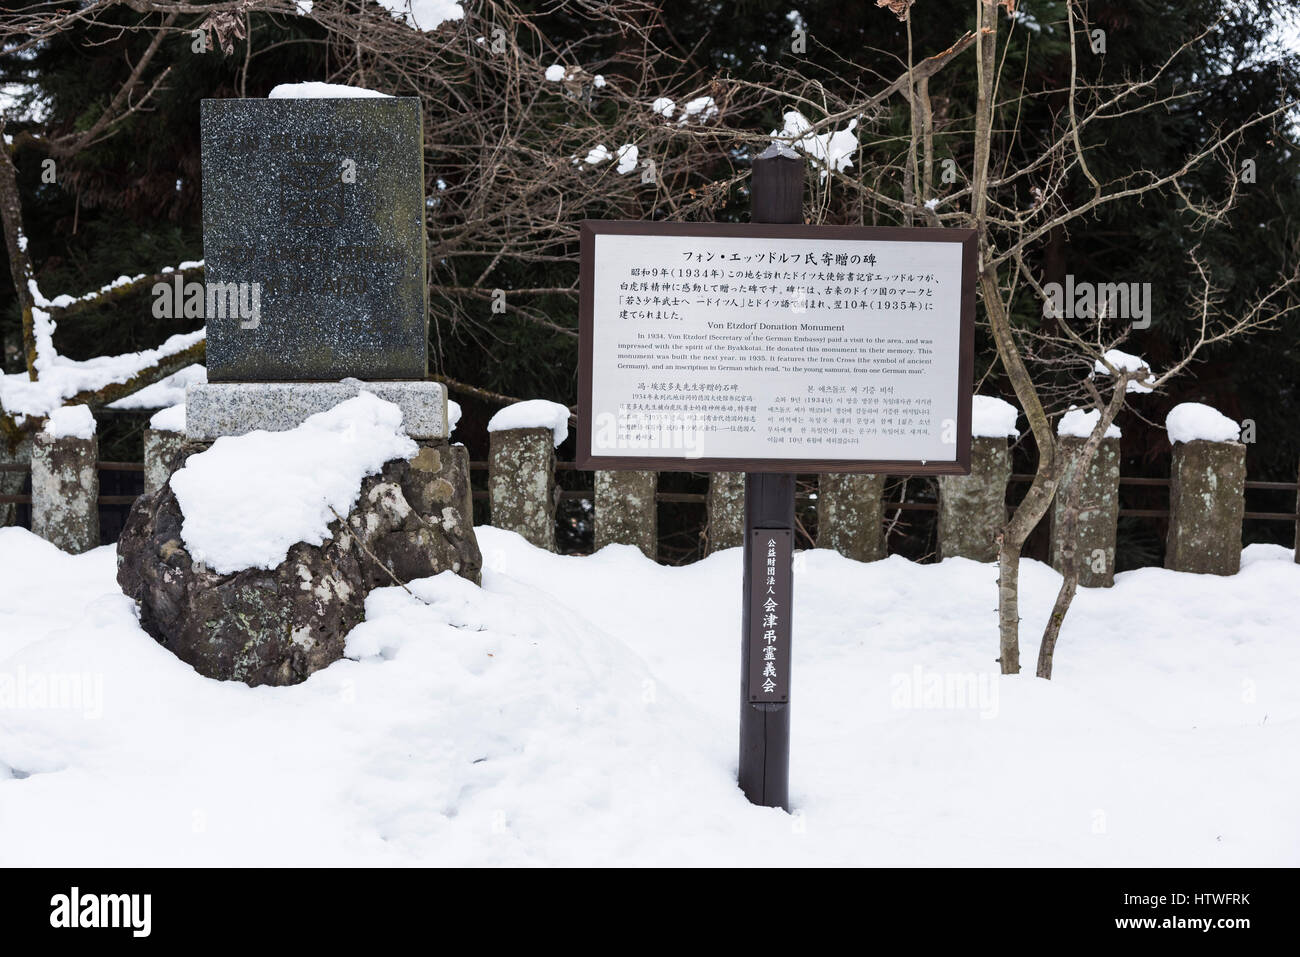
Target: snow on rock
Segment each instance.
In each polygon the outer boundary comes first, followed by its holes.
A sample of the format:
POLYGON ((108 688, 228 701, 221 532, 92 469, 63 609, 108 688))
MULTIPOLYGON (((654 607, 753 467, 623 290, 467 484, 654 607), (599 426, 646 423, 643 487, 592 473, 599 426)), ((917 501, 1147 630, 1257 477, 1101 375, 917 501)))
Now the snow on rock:
POLYGON ((796 149, 804 152, 815 167, 820 169, 820 175, 823 180, 829 171, 842 172, 853 165, 852 156, 858 150, 859 142, 854 132, 858 120, 853 120, 842 130, 818 134, 812 133, 813 124, 797 110, 784 113, 782 130, 770 132, 772 137, 788 141, 796 149))
POLYGON ((434 30, 446 22, 464 19, 464 11, 461 3, 450 0, 376 0, 381 6, 402 18, 407 25, 415 29, 427 32, 434 30))
POLYGON ((52 410, 43 428, 44 434, 53 438, 68 438, 91 439, 96 435, 96 424, 93 414, 88 406, 79 404, 52 410))
POLYGON ((365 391, 327 411, 311 416, 295 429, 279 432, 255 431, 242 436, 220 438, 207 450, 190 457, 185 466, 171 476, 171 485, 183 514, 182 537, 191 555, 221 575, 249 568, 273 569, 284 560, 290 547, 299 542, 318 546, 330 537, 328 525, 339 516, 346 516, 356 503, 364 477, 378 473, 386 461, 414 456, 419 448, 402 430, 401 409, 365 391))
POLYGON ((161 409, 184 403, 186 388, 190 385, 206 384, 207 380, 206 367, 201 364, 195 364, 186 367, 173 374, 130 395, 109 404, 109 408, 122 410, 161 409))
POLYGON ((268 95, 268 99, 323 98, 386 98, 391 95, 377 91, 358 87, 314 81, 281 84, 274 87, 268 95))
POLYGON ((972 416, 972 437, 1018 437, 1016 423, 1019 413, 1017 407, 999 397, 977 395, 973 397, 972 416))
POLYGON ((18 415, 43 416, 62 405, 64 400, 82 391, 98 390, 109 384, 123 382, 162 359, 180 352, 203 340, 204 329, 195 332, 173 335, 158 348, 114 356, 106 356, 83 360, 73 360, 59 355, 51 349, 38 357, 39 380, 32 382, 25 373, 0 374, 0 401, 8 412, 18 415))
POLYGON ((1176 405, 1166 416, 1166 427, 1170 444, 1200 440, 1215 442, 1237 442, 1240 436, 1240 425, 1212 407, 1201 403, 1188 402, 1176 405))
POLYGON ((676 105, 674 101, 667 97, 659 97, 654 100, 651 106, 653 112, 671 120, 676 110, 676 105))
POLYGON ((558 82, 562 81, 565 75, 565 69, 562 65, 557 63, 550 66, 545 70, 544 76, 547 81, 554 82, 558 82))
MULTIPOLYGON (((996 674, 996 566, 964 560, 851 562, 828 549, 807 550, 796 564, 793 615, 800 718, 792 724, 791 800, 796 816, 748 804, 736 787, 735 630, 740 599, 741 549, 727 549, 686 567, 660 566, 626 546, 583 557, 550 554, 501 529, 477 530, 487 562, 483 589, 447 574, 373 592, 344 657, 292 688, 206 680, 141 631, 133 603, 119 592, 113 547, 69 556, 21 528, 1 528, 0 580, 23 600, 0 603, 0 695, 64 684, 78 692, 58 706, 0 707, 0 842, 7 866, 855 866, 1294 867, 1300 864, 1300 698, 1292 596, 1300 589, 1300 569, 1288 548, 1248 546, 1237 576, 1190 575, 1153 567, 1118 574, 1113 589, 1082 589, 1061 631, 1052 681, 996 674), (228 813, 256 795, 295 815, 228 813), (629 614, 629 595, 671 595, 629 614), (206 809, 203 829, 189 827, 193 808, 206 809), (1106 834, 1095 833, 1096 809, 1105 809, 1106 834)), ((1049 566, 1026 558, 1020 569, 1022 635, 1040 635, 1062 580, 1049 566)))
POLYGON ((637 146, 633 144, 625 144, 619 147, 616 154, 619 160, 616 171, 621 175, 631 172, 636 168, 639 156, 639 151, 637 146))
POLYGON ((150 428, 159 431, 167 431, 179 433, 184 433, 186 429, 186 408, 183 402, 156 412, 151 418, 149 424, 150 428))
MULTIPOLYGON (((1152 387, 1155 377, 1146 361, 1140 357, 1113 349, 1104 353, 1104 359, 1117 369, 1123 372, 1139 372, 1145 368, 1149 374, 1139 379, 1133 379, 1128 382, 1126 388, 1126 393, 1149 393, 1153 391, 1152 387)), ((1110 375, 1102 360, 1097 360, 1094 365, 1094 375, 1110 375)))
MULTIPOLYGON (((1072 406, 1061 419, 1058 424, 1057 433, 1059 437, 1069 437, 1088 438, 1100 419, 1100 411, 1095 409, 1087 411, 1072 406)), ((1121 429, 1113 423, 1105 431, 1105 438, 1122 438, 1121 429)))
POLYGON ((570 413, 566 406, 547 400, 535 399, 515 403, 500 410, 490 420, 487 427, 488 432, 530 428, 551 428, 554 435, 554 444, 557 448, 568 437, 568 424, 570 413))
POLYGON ((460 405, 453 400, 448 400, 447 407, 448 436, 454 431, 462 415, 462 410, 460 405))

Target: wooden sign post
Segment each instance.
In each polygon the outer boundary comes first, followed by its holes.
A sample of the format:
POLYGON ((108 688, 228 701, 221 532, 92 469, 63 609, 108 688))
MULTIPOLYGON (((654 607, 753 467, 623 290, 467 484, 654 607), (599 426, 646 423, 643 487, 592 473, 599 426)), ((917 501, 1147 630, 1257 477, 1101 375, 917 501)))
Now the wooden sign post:
MULTIPOLYGON (((788 809, 790 705, 789 701, 792 623, 794 514, 796 476, 792 473, 746 472, 740 728, 738 782, 751 804, 788 809), (764 700, 763 683, 774 682, 779 688, 777 700, 764 700)), ((757 223, 801 223, 805 163, 790 149, 774 143, 754 160, 751 183, 751 220, 757 223)))
POLYGON ((578 469, 746 473, 739 783, 750 802, 787 809, 796 473, 852 472, 915 475, 969 474, 975 295, 975 234, 973 230, 804 225, 802 221, 803 158, 776 143, 753 161, 751 223, 583 222, 581 233, 578 469))

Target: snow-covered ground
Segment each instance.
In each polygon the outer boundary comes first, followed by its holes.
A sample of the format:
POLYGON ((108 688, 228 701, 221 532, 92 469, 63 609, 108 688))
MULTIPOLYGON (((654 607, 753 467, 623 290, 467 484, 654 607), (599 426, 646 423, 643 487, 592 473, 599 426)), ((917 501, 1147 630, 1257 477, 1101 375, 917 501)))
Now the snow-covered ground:
POLYGON ((1149 569, 1119 575, 1113 590, 1082 590, 1062 635, 1053 682, 1032 677, 1038 632, 1060 579, 1045 565, 1025 563, 1024 675, 996 676, 995 568, 963 560, 921 566, 897 557, 862 565, 821 550, 797 557, 793 687, 792 814, 749 806, 734 784, 738 720, 740 552, 733 549, 686 568, 657 567, 626 546, 583 558, 545 554, 509 532, 479 529, 487 566, 482 590, 450 574, 375 593, 343 659, 294 688, 255 688, 203 679, 138 629, 132 604, 116 590, 111 547, 72 558, 20 529, 0 529, 0 865, 481 864, 1300 865, 1300 648, 1294 617, 1300 574, 1289 550, 1252 545, 1237 576, 1225 579, 1149 569))

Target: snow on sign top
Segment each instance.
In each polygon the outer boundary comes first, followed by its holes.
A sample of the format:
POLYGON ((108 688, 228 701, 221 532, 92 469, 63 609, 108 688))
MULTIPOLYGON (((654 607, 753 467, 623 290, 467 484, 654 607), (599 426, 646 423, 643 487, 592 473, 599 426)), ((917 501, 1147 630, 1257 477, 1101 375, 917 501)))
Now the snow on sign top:
POLYGON ((1212 407, 1201 403, 1189 402, 1177 405, 1169 413, 1166 419, 1166 429, 1171 443, 1185 443, 1198 440, 1214 442, 1237 442, 1240 435, 1239 424, 1212 407))
POLYGON ((490 420, 486 430, 490 432, 530 428, 547 428, 552 429, 556 448, 563 443, 568 435, 569 409, 561 404, 547 400, 535 399, 515 403, 500 410, 490 420))
POLYGON ((300 542, 319 546, 330 537, 329 526, 337 514, 346 516, 357 502, 364 477, 378 473, 386 461, 414 456, 419 448, 403 431, 401 409, 365 391, 327 411, 311 416, 295 429, 279 432, 255 431, 242 436, 218 438, 208 450, 194 455, 169 479, 184 517, 180 534, 192 556, 222 575, 250 568, 272 569, 284 561, 291 546, 300 542))

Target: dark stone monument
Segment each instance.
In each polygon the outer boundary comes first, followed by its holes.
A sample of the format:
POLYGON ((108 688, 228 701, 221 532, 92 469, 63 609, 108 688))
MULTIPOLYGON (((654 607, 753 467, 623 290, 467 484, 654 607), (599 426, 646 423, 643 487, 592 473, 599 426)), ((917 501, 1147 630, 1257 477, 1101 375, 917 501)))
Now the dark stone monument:
POLYGON ((207 376, 211 382, 336 380, 423 379, 427 373, 427 319, 422 124, 419 99, 387 97, 324 99, 204 99, 201 104, 205 278, 211 300, 215 284, 259 283, 260 309, 256 321, 208 310, 207 376))

